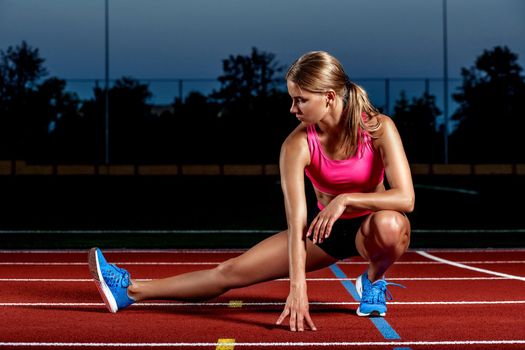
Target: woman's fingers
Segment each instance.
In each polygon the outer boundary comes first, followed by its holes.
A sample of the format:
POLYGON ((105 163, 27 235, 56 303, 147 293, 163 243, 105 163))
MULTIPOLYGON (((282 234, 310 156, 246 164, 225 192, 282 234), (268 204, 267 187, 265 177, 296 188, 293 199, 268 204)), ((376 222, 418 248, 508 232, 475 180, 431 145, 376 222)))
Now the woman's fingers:
POLYGON ((324 236, 324 232, 326 227, 327 221, 327 219, 326 218, 322 218, 320 221, 319 227, 318 236, 317 242, 322 243, 324 236))
POLYGON ((289 307, 285 307, 285 308, 276 322, 277 325, 280 325, 285 318, 290 314, 290 310, 289 307))
POLYGON ((305 318, 308 325, 311 330, 316 331, 317 329, 311 318, 309 314, 309 312, 308 311, 305 315, 305 318))
POLYGON ((298 315, 294 310, 292 310, 290 320, 290 330, 292 331, 296 331, 296 327, 297 321, 296 319, 298 315))
POLYGON ((310 316, 307 310, 306 313, 298 312, 292 310, 287 306, 283 311, 280 316, 276 322, 277 325, 281 325, 284 320, 287 316, 290 316, 290 330, 295 332, 296 331, 300 331, 300 332, 304 331, 304 322, 306 319, 306 323, 311 330, 316 331, 317 329, 310 316))
POLYGON ((323 232, 320 237, 320 242, 321 242, 328 238, 331 232, 333 225, 334 221, 332 218, 327 221, 325 226, 324 227, 323 232))
POLYGON ((313 221, 311 225, 313 233, 313 240, 312 238, 313 243, 318 243, 321 236, 321 234, 320 230, 322 229, 323 221, 324 219, 318 215, 313 221))
POLYGON ((330 235, 334 220, 331 218, 318 217, 312 222, 310 231, 314 232, 313 233, 313 237, 312 239, 313 243, 320 243, 326 239, 330 235))
POLYGON ((312 242, 315 243, 316 243, 316 238, 315 229, 316 231, 317 216, 312 222, 310 226, 310 230, 312 237, 312 242))
POLYGON ((310 316, 308 311, 307 310, 304 314, 300 312, 294 313, 292 311, 292 316, 290 322, 290 327, 291 331, 296 331, 303 332, 305 328, 305 320, 307 325, 311 330, 316 331, 317 329, 310 316))

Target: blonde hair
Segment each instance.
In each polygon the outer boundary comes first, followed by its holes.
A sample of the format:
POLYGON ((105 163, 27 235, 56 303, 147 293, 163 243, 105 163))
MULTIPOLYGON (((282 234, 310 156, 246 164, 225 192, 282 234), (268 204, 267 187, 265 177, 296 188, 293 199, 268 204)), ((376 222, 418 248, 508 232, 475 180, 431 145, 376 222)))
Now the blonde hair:
POLYGON ((365 90, 361 87, 350 80, 344 71, 342 65, 336 58, 324 51, 314 51, 305 54, 296 60, 290 67, 286 75, 286 79, 293 82, 303 89, 313 93, 324 93, 330 90, 334 90, 336 94, 342 98, 344 103, 343 110, 343 116, 346 120, 348 126, 343 141, 348 149, 349 157, 355 154, 359 146, 363 141, 363 131, 369 134, 379 128, 379 121, 377 118, 375 125, 370 126, 366 124, 362 116, 362 112, 366 114, 368 118, 378 115, 379 111, 372 105, 365 90))

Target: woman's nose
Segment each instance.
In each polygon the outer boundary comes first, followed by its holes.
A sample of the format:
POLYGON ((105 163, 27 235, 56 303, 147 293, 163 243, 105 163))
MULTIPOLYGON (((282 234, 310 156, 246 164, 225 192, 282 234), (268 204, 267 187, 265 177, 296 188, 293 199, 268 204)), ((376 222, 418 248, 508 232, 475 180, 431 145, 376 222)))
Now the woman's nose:
POLYGON ((298 109, 295 103, 292 103, 290 110, 290 113, 295 114, 299 113, 298 112, 298 109))

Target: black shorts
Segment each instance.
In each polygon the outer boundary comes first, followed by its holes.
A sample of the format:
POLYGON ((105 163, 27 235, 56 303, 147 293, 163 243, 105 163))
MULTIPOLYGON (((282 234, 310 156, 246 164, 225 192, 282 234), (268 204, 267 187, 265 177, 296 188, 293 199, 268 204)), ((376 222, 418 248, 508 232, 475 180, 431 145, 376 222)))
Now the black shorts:
MULTIPOLYGON (((355 243, 355 237, 362 223, 369 215, 364 215, 359 217, 350 219, 338 219, 334 224, 328 238, 321 243, 315 243, 326 253, 336 259, 341 260, 350 257, 359 255, 355 243)), ((308 227, 320 211, 316 205, 308 208, 308 227)), ((311 240, 312 236, 308 238, 311 240)))

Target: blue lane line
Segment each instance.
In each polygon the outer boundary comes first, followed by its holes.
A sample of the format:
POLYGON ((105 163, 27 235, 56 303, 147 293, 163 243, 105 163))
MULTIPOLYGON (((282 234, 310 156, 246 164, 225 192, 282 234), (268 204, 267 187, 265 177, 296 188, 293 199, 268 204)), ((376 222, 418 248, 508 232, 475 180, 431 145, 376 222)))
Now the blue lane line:
MULTIPOLYGON (((393 329, 385 319, 381 317, 371 317, 369 318, 378 329, 385 339, 393 340, 394 339, 401 339, 397 332, 393 329)), ((348 280, 340 281, 349 293, 356 301, 360 301, 360 298, 355 287, 353 283, 348 280)), ((348 278, 344 272, 335 264, 330 266, 331 270, 337 278, 347 279, 348 278)))

